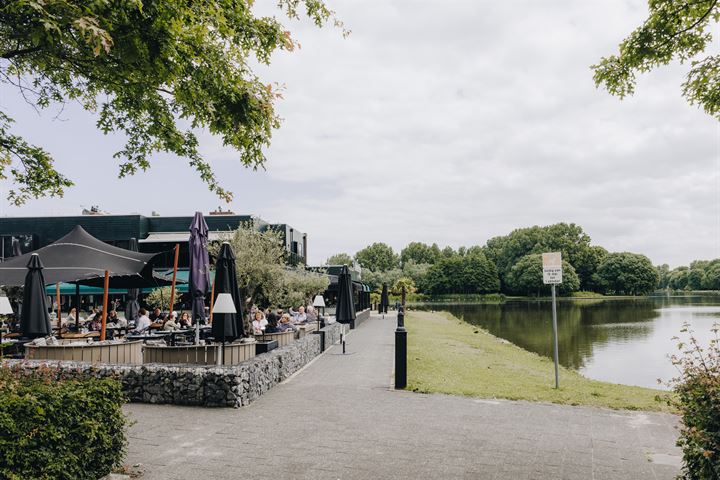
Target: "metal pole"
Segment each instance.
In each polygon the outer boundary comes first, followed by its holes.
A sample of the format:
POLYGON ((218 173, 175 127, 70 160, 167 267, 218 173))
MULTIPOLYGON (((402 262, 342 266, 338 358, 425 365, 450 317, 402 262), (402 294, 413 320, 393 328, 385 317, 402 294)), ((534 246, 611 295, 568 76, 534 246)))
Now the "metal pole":
POLYGON ((75 326, 77 331, 79 332, 80 330, 79 320, 81 308, 80 283, 76 283, 76 291, 75 295, 76 299, 75 298, 76 306, 76 319, 75 326))
POLYGON ((106 326, 108 310, 109 292, 109 271, 106 270, 104 276, 103 299, 103 309, 101 319, 101 329, 100 340, 105 342, 106 338, 106 326))
POLYGON ((559 368, 558 364, 559 360, 558 345, 558 333, 557 320, 556 297, 556 288, 555 284, 551 284, 552 298, 552 306, 553 328, 554 366, 555 364, 555 388, 559 390, 559 368))
POLYGON ((404 307, 400 306, 397 316, 397 327, 395 333, 395 389, 404 389, 407 385, 407 332, 404 326, 404 307))

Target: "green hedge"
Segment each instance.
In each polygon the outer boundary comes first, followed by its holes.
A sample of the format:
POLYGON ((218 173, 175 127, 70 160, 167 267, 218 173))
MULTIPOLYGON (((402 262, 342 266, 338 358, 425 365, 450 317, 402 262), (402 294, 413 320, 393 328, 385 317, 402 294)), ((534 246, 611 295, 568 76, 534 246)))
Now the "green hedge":
POLYGON ((57 380, 54 373, 46 369, 38 369, 33 374, 21 373, 19 367, 0 366, 0 478, 13 480, 28 479, 97 479, 107 474, 120 465, 126 450, 126 420, 121 409, 125 399, 119 383, 114 379, 57 380))

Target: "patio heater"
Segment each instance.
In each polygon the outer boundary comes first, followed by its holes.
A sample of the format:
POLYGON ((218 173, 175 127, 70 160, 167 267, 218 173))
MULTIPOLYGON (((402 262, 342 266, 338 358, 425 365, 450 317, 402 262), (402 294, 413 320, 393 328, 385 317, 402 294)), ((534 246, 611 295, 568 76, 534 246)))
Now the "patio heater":
POLYGON ((320 336, 320 344, 321 352, 325 352, 325 332, 321 330, 321 322, 320 313, 319 309, 322 308, 324 315, 325 305, 324 297, 321 295, 316 295, 313 301, 313 306, 317 311, 317 329, 314 333, 320 336))
MULTIPOLYGON (((5 296, 0 296, 0 315, 5 316, 14 313, 8 298, 5 296)), ((4 322, 0 322, 0 344, 2 344, 2 330, 4 322)))
MULTIPOLYGON (((213 305, 213 314, 233 314, 237 313, 233 299, 230 293, 219 293, 213 305)), ((218 365, 222 365, 224 360, 224 349, 226 336, 225 333, 225 328, 223 328, 222 348, 221 353, 218 357, 218 365)))
POLYGON ((323 295, 316 295, 313 301, 313 307, 317 310, 318 310, 317 316, 318 330, 319 331, 321 327, 321 322, 319 310, 321 307, 324 315, 325 308, 326 306, 323 295))

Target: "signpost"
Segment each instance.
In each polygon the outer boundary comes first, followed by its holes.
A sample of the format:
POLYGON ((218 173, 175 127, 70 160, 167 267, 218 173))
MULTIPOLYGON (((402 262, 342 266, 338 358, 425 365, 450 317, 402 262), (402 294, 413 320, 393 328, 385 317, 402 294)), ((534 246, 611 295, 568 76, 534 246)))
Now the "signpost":
POLYGON ((557 320, 556 297, 556 285, 562 283, 562 261, 560 252, 542 253, 543 269, 543 284, 551 284, 552 298, 553 336, 554 357, 555 371, 555 388, 559 390, 559 365, 557 320))

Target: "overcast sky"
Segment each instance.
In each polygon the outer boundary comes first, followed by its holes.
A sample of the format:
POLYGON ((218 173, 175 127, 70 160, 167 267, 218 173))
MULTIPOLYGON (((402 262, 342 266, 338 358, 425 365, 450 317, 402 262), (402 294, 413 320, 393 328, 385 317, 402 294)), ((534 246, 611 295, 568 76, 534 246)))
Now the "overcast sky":
MULTIPOLYGON (((308 234, 310 263, 318 263, 337 251, 352 253, 370 243, 383 240, 398 250, 411 241, 437 242, 440 246, 484 244, 488 238, 525 226, 567 222, 580 223, 595 243, 612 250, 646 253, 654 263, 685 264, 694 259, 720 257, 720 132, 718 122, 684 101, 679 90, 687 67, 675 65, 641 76, 635 96, 622 101, 594 87, 590 65, 615 51, 620 40, 646 17, 646 0, 542 1, 393 1, 328 0, 353 33, 345 40, 336 28, 316 29, 307 22, 288 22, 303 47, 298 51, 274 55, 272 66, 261 70, 264 79, 285 84, 284 100, 276 105, 285 122, 274 136, 266 171, 256 172, 240 167, 236 154, 208 134, 202 134, 202 150, 235 197, 231 207, 236 213, 255 214, 271 222, 287 223, 308 234)), ((107 138, 95 129, 93 116, 69 105, 57 121, 53 109, 39 115, 19 101, 15 92, 1 87, 0 106, 18 120, 16 130, 55 154, 59 168, 77 183, 63 198, 32 201, 21 209, 2 203, 1 216, 79 214, 82 206, 98 205, 111 213, 190 215, 197 210, 208 212, 220 204, 182 159, 159 154, 149 172, 119 181, 113 154, 122 145, 122 138, 107 138)))

